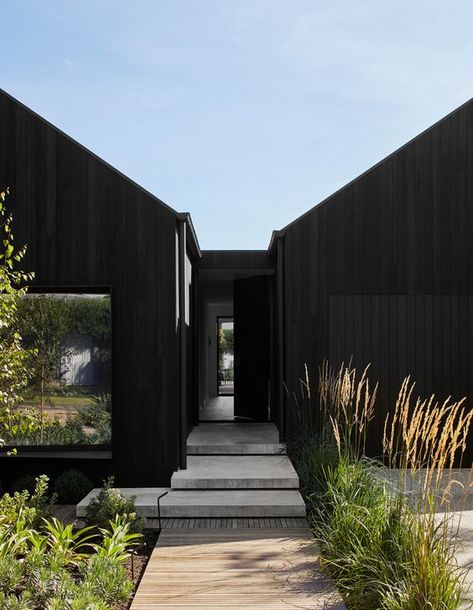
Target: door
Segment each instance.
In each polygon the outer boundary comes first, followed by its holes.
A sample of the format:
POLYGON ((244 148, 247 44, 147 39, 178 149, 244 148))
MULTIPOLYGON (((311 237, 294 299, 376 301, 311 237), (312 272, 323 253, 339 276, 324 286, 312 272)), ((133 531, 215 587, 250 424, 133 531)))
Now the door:
POLYGON ((267 421, 269 408, 270 346, 270 278, 266 276, 258 276, 234 281, 234 416, 249 418, 258 421, 267 421))

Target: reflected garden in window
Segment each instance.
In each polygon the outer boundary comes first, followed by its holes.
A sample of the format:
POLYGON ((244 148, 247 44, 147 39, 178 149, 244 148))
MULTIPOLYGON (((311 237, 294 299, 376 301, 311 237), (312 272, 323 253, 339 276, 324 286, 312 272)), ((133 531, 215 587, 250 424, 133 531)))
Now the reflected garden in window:
POLYGON ((24 344, 30 351, 28 366, 30 375, 21 401, 15 408, 28 416, 32 424, 26 429, 12 427, 5 443, 16 447, 31 446, 110 445, 111 439, 111 304, 110 294, 91 294, 29 293, 20 300, 18 308, 18 328, 24 344))

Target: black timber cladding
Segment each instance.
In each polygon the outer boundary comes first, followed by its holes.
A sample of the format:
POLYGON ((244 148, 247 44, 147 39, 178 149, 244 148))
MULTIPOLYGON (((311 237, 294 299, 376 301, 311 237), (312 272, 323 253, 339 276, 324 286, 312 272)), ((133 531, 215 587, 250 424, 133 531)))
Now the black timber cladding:
POLYGON ((27 460, 8 462, 8 476, 14 477, 16 468, 21 472, 52 472, 69 467, 79 467, 96 478, 108 474, 115 474, 120 485, 167 485, 171 474, 178 465, 178 402, 179 398, 178 337, 176 326, 176 215, 174 211, 91 153, 4 93, 0 93, 0 173, 2 185, 11 187, 10 205, 14 213, 16 243, 29 245, 24 267, 36 271, 35 284, 43 286, 110 286, 112 291, 113 327, 113 378, 112 382, 113 418, 112 460, 27 460))
POLYGON ((372 362, 372 378, 383 382, 373 434, 379 439, 384 416, 393 407, 398 388, 405 374, 411 374, 421 395, 436 393, 441 400, 451 394, 455 399, 468 396, 468 406, 473 396, 473 353, 471 307, 473 288, 473 103, 469 102, 400 149, 274 236, 273 245, 281 238, 284 242, 284 307, 285 323, 284 378, 294 388, 307 362, 316 385, 317 367, 325 357, 330 357, 336 366, 353 355, 358 368, 372 362))
MULTIPOLYGON (((473 396, 473 297, 472 206, 473 192, 473 104, 469 102, 276 234, 269 251, 205 251, 194 267, 204 274, 229 277, 236 270, 243 275, 276 270, 277 377, 295 388, 307 362, 315 385, 317 367, 326 356, 335 364, 353 355, 358 368, 372 362, 373 378, 382 381, 378 418, 372 433, 379 440, 384 413, 392 408, 394 396, 404 374, 411 373, 422 394, 438 393, 439 398, 473 396)), ((116 474, 121 485, 168 485, 171 473, 179 465, 179 335, 176 323, 176 229, 180 219, 189 223, 189 249, 195 261, 201 255, 188 215, 179 214, 4 93, 0 92, 0 186, 11 186, 17 243, 30 245, 25 267, 35 270, 37 286, 110 286, 113 300, 113 460, 63 461, 36 458, 34 462, 8 463, 9 469, 34 473, 74 466, 99 476, 116 474)), ((278 411, 278 424, 293 429, 293 412, 287 400, 285 408, 278 411)))

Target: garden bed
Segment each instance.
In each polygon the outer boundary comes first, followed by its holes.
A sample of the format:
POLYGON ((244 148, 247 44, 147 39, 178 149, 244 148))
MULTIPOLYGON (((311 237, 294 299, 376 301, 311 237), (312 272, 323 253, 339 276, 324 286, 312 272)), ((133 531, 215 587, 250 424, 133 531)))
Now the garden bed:
POLYGON ((133 560, 130 559, 125 566, 128 578, 134 583, 134 592, 130 601, 117 605, 115 610, 128 610, 131 606, 135 594, 141 580, 154 548, 158 539, 158 534, 156 530, 144 530, 143 535, 143 545, 137 549, 133 556, 133 560))
MULTIPOLYGON (((159 536, 159 531, 155 529, 149 529, 145 528, 143 532, 143 538, 139 547, 136 548, 133 554, 124 566, 126 571, 127 577, 134 583, 134 592, 130 600, 116 606, 114 610, 128 610, 131 606, 134 596, 141 580, 159 536)), ((77 519, 76 514, 76 505, 66 505, 56 504, 51 507, 51 514, 59 519, 64 525, 75 524, 79 527, 83 527, 85 524, 82 519, 77 519)))

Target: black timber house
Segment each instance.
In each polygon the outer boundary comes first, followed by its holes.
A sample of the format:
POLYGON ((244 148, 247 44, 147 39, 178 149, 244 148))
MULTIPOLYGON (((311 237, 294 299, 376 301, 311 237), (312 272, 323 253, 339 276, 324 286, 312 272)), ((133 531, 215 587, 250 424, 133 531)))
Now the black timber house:
MULTIPOLYGON (((379 414, 372 430, 372 453, 378 452, 385 413, 392 408, 401 380, 410 373, 421 395, 473 399, 473 102, 466 103, 283 229, 274 232, 267 251, 201 251, 188 213, 177 212, 4 92, 0 92, 0 188, 10 186, 17 243, 29 245, 24 267, 35 271, 34 286, 47 291, 110 291, 112 306, 112 438, 110 446, 79 448, 43 447, 21 451, 16 459, 2 458, 0 478, 7 482, 26 470, 55 474, 69 467, 79 468, 97 480, 114 473, 121 486, 167 486, 173 472, 186 463, 185 441, 210 396, 215 396, 215 371, 211 370, 213 324, 219 316, 232 316, 235 321, 235 415, 244 419, 276 422, 283 440, 295 430, 295 416, 283 386, 295 387, 307 364, 316 383, 317 368, 325 357, 336 366, 352 357, 359 368, 371 362, 371 378, 380 381, 379 414)), ((470 442, 468 461, 473 458, 470 442)))

